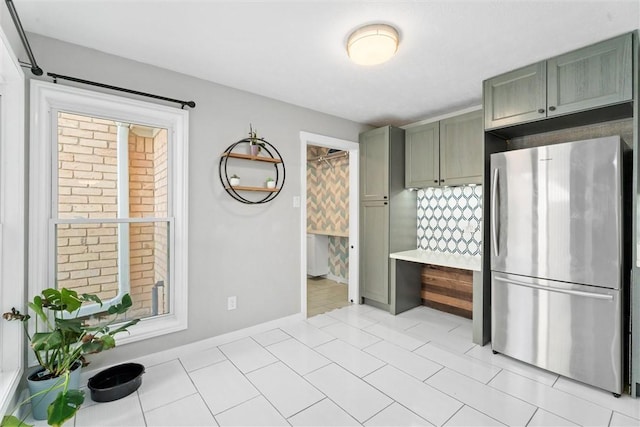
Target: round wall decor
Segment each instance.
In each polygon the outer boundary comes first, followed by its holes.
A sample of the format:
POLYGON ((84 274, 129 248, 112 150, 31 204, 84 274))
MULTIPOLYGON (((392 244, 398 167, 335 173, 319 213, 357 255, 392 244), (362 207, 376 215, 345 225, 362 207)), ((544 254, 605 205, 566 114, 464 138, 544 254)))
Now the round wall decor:
POLYGON ((246 204, 260 204, 268 202, 274 199, 280 192, 284 185, 286 173, 283 160, 277 149, 270 143, 262 138, 244 138, 231 145, 225 150, 221 156, 219 166, 219 175, 221 183, 226 192, 236 200, 246 204), (273 174, 274 178, 265 182, 264 186, 250 185, 243 185, 235 175, 229 176, 228 170, 230 158, 232 161, 246 161, 261 162, 273 165, 274 169, 273 174), (254 195, 259 194, 259 196, 251 198, 250 194, 254 195), (243 148, 246 153, 241 152, 243 148))

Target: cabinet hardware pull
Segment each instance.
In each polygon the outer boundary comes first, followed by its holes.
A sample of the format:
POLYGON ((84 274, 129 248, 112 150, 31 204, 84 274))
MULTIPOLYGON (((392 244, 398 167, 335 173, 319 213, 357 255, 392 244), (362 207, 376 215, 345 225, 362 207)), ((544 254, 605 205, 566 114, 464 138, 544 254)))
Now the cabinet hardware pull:
POLYGON ((389 202, 384 202, 384 205, 387 205, 388 203, 389 202))
POLYGON ((556 107, 554 106, 550 106, 549 109, 549 111, 555 111, 556 109, 556 107))
POLYGON ((538 113, 542 114, 543 112, 544 114, 545 110, 541 108, 539 110, 538 108, 538 113))
POLYGON ((438 183, 438 180, 434 180, 434 183, 438 183))
POLYGON ((440 180, 441 184, 442 183, 446 181, 443 179, 440 180))

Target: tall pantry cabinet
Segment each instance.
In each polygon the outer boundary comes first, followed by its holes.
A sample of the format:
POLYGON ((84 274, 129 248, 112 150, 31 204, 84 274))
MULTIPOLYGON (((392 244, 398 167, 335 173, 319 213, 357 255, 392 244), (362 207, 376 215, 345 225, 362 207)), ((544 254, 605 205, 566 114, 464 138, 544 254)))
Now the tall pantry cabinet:
POLYGON ((417 247, 417 209, 416 192, 404 189, 405 150, 404 139, 405 130, 387 126, 360 133, 360 290, 361 302, 385 309, 389 309, 390 296, 389 259, 390 253, 414 249, 417 247))

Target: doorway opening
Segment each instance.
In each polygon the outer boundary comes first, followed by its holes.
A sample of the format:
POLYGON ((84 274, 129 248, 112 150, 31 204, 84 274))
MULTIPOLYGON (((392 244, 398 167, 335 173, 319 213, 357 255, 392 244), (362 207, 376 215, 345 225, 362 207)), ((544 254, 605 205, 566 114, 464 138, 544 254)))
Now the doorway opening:
POLYGON ((359 145, 355 142, 304 132, 300 132, 302 146, 301 158, 301 312, 308 317, 358 301, 358 268, 359 264, 358 247, 358 175, 359 145))

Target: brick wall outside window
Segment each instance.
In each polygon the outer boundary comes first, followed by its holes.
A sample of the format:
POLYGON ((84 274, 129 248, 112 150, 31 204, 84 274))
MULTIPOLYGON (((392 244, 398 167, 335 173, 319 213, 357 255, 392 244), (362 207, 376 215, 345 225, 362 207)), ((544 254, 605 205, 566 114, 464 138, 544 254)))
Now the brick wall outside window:
MULTIPOLYGON (((58 113, 58 218, 117 218, 117 126, 113 121, 66 113, 58 113)), ((118 293, 118 224, 58 224, 57 229, 57 286, 71 288, 81 292, 96 293, 104 300, 112 298, 118 293)), ((129 131, 129 216, 134 218, 167 217, 167 130, 153 131, 145 129, 144 136, 129 131)), ((167 290, 167 223, 130 223, 130 285, 134 306, 128 314, 133 317, 149 316, 152 312, 152 288, 157 281, 163 281, 167 290)), ((157 313, 163 314, 168 303, 162 293, 157 313)))

